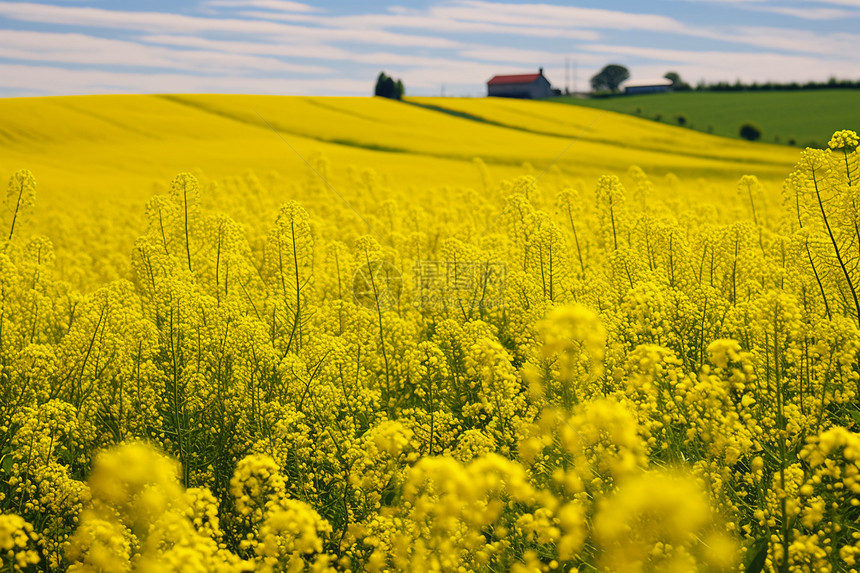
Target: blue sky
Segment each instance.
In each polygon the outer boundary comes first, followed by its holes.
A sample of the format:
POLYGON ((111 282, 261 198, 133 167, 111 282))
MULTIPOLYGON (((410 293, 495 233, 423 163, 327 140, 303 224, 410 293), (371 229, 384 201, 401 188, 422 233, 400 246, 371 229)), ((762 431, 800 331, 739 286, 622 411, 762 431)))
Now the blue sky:
POLYGON ((368 95, 380 70, 402 79, 410 95, 483 95, 485 81, 495 74, 530 72, 541 66, 555 87, 586 89, 589 78, 607 63, 627 65, 634 80, 647 81, 676 70, 686 81, 801 81, 840 78, 860 79, 860 0, 691 0, 536 2, 491 0, 353 1, 334 0, 308 3, 280 0, 153 0, 143 1, 55 0, 38 2, 0 2, 0 97, 108 93, 239 93, 349 95, 368 95), (571 75, 565 75, 565 58, 571 60, 571 75))

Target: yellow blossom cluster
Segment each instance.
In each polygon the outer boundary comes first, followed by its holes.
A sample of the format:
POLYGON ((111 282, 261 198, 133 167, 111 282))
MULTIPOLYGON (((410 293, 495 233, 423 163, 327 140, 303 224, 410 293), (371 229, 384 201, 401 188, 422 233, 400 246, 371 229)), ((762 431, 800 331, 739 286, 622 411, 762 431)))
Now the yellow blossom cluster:
POLYGON ((0 570, 17 572, 26 570, 39 562, 40 557, 34 547, 37 537, 31 524, 27 522, 18 515, 10 514, 1 514, 0 519, 0 570))
MULTIPOLYGON (((461 572, 860 571, 860 265, 860 166, 856 132, 839 131, 825 150, 805 149, 780 192, 751 174, 701 201, 707 183, 655 176, 638 167, 588 183, 552 170, 494 182, 491 165, 476 160, 483 189, 446 188, 425 205, 405 200, 410 193, 370 169, 346 169, 350 202, 320 200, 329 190, 318 178, 242 177, 213 181, 198 173, 181 173, 147 202, 131 257, 106 234, 101 245, 78 249, 90 269, 109 255, 115 261, 89 279, 29 223, 42 211, 35 175, 23 169, 10 177, 0 235, 0 572, 453 571, 461 572)), ((314 155, 309 162, 324 177, 339 169, 330 159, 314 155)))

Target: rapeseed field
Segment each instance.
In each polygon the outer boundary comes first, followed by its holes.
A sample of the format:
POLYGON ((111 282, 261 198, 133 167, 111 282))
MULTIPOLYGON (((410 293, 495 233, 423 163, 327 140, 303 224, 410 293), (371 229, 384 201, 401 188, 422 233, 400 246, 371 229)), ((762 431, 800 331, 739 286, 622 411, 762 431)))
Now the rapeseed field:
POLYGON ((856 132, 833 133, 826 149, 794 149, 728 140, 597 110, 537 102, 416 98, 403 103, 374 99, 183 95, 13 99, 0 101, 0 173, 8 183, 0 242, 0 571, 142 572, 171 571, 856 571, 860 548, 860 365, 860 161, 856 132))

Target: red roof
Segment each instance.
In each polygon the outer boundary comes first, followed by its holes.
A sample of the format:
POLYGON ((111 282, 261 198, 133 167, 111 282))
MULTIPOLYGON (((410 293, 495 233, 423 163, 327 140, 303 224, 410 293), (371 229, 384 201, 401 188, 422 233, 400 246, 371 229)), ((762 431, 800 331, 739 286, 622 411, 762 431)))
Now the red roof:
POLYGON ((541 74, 537 73, 531 74, 507 75, 499 75, 495 76, 487 82, 488 85, 511 84, 529 84, 534 82, 539 78, 541 74))

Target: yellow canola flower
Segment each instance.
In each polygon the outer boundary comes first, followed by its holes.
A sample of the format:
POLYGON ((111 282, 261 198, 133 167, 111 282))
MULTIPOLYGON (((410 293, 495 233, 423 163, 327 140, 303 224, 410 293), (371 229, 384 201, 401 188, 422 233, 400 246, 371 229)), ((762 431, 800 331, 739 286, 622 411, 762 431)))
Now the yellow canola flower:
POLYGON ((103 453, 96 459, 89 483, 92 498, 99 506, 103 505, 106 511, 114 512, 119 515, 122 523, 137 535, 144 534, 151 523, 167 511, 171 510, 183 503, 181 487, 179 483, 179 465, 174 461, 162 455, 146 444, 134 442, 103 453))
POLYGON ((20 169, 9 180, 5 201, 5 210, 11 218, 8 228, 4 230, 8 235, 2 236, 2 240, 11 240, 15 235, 16 225, 19 230, 22 225, 29 216, 35 204, 36 192, 36 179, 28 169, 20 169))
POLYGON ((12 571, 25 571, 31 566, 39 563, 40 557, 34 546, 38 538, 31 525, 18 515, 10 514, 0 514, 0 569, 12 571))
POLYGON ((295 500, 284 500, 276 507, 271 509, 259 530, 259 544, 254 548, 260 560, 260 571, 303 571, 306 565, 303 557, 322 552, 324 539, 331 533, 331 526, 318 513, 305 503, 295 500))
POLYGON ((587 376, 599 377, 602 370, 606 339, 606 331, 596 313, 580 305, 558 306, 548 313, 545 319, 537 323, 536 328, 542 339, 541 352, 544 357, 559 356, 563 363, 561 374, 564 380, 570 378, 581 361, 588 360, 587 376))
POLYGON ((829 149, 850 152, 856 150, 856 149, 860 143, 860 138, 856 132, 851 130, 842 130, 834 133, 828 144, 829 149))
POLYGON ((66 554, 71 564, 68 570, 72 573, 123 573, 131 571, 132 543, 133 537, 130 531, 114 519, 104 519, 94 512, 85 512, 81 517, 81 524, 70 539, 66 554))
POLYGON ((689 477, 653 472, 647 472, 625 482, 616 493, 600 502, 594 524, 594 536, 600 550, 600 562, 608 571, 694 571, 729 570, 734 561, 737 549, 729 538, 711 533, 706 547, 704 534, 714 526, 714 516, 705 495, 695 481, 689 477))
POLYGON ((251 516, 255 520, 261 519, 268 507, 278 504, 285 494, 285 482, 280 473, 280 469, 271 457, 257 454, 252 454, 242 459, 237 466, 230 483, 231 491, 236 501, 236 507, 241 515, 251 516))

